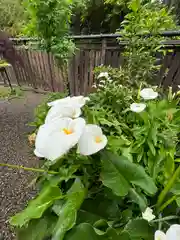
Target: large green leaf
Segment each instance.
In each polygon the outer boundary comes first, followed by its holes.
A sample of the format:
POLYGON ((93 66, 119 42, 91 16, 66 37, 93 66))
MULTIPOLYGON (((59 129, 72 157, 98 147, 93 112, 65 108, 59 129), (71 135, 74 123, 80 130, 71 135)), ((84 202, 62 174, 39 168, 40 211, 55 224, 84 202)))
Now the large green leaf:
POLYGON ((152 178, 149 177, 142 166, 133 163, 129 161, 129 160, 122 156, 118 156, 110 152, 106 151, 105 151, 101 153, 102 167, 101 176, 103 184, 108 187, 111 188, 114 193, 119 196, 125 196, 128 192, 131 186, 131 184, 138 186, 146 192, 151 195, 155 194, 157 190, 157 189, 154 182, 152 178))
POLYGON ((96 234, 95 230, 94 229, 90 224, 86 223, 83 223, 74 228, 68 233, 66 235, 64 240, 79 240, 83 239, 88 240, 99 240, 104 238, 96 234))
MULTIPOLYGON (((107 231, 101 234, 98 234, 95 230, 90 224, 86 223, 83 223, 74 228, 69 232, 66 234, 64 240, 83 240, 81 239, 90 240, 118 240, 120 239, 117 234, 115 230, 116 229, 108 228, 107 231)), ((123 237, 122 240, 124 240, 123 237)))
POLYGON ((77 218, 77 224, 84 223, 88 223, 93 225, 95 222, 101 219, 101 215, 100 217, 97 213, 97 215, 88 211, 81 209, 78 211, 77 218))
POLYGON ((18 240, 44 240, 45 237, 50 236, 53 229, 53 227, 56 221, 57 221, 57 217, 50 215, 46 215, 48 216, 45 216, 40 219, 31 220, 28 225, 27 228, 23 228, 19 230, 17 236, 18 236, 18 240))
POLYGON ((136 219, 134 220, 129 221, 129 223, 125 226, 124 230, 126 233, 127 231, 131 238, 131 239, 135 239, 140 240, 140 239, 147 240, 152 240, 154 236, 154 232, 155 230, 151 227, 149 225, 147 221, 142 219, 136 219))
POLYGON ((144 212, 147 206, 147 201, 144 196, 144 195, 140 193, 135 189, 131 188, 129 191, 129 196, 133 202, 134 202, 139 205, 140 208, 142 212, 144 212))
MULTIPOLYGON (((110 219, 114 219, 120 217, 121 212, 118 205, 118 202, 114 200, 110 200, 106 198, 102 195, 98 195, 93 198, 90 199, 86 199, 83 203, 81 209, 86 211, 87 212, 97 215, 101 220, 101 218, 105 219, 109 218, 110 219)), ((85 222, 87 222, 86 220, 85 222)))
POLYGON ((56 199, 64 198, 58 186, 47 186, 43 188, 39 194, 38 197, 30 201, 28 206, 21 212, 17 214, 10 219, 10 224, 12 225, 21 227, 27 223, 28 223, 29 220, 34 219, 40 218, 46 209, 50 207, 56 199))
MULTIPOLYGON (((58 216, 60 217, 59 218, 55 227, 53 231, 53 235, 52 240, 61 240, 63 239, 66 232, 72 228, 75 224, 76 223, 77 211, 80 207, 85 197, 86 191, 83 184, 81 183, 80 179, 76 179, 72 186, 69 190, 66 196, 66 201, 62 207, 60 205, 58 216)), ((57 210, 57 205, 56 207, 56 212, 57 210)))
POLYGON ((102 165, 101 178, 104 185, 110 188, 111 188, 114 193, 115 194, 119 196, 123 196, 127 195, 130 188, 130 184, 129 183, 124 177, 121 173, 113 163, 108 157, 104 161, 105 157, 105 155, 102 160, 102 165))

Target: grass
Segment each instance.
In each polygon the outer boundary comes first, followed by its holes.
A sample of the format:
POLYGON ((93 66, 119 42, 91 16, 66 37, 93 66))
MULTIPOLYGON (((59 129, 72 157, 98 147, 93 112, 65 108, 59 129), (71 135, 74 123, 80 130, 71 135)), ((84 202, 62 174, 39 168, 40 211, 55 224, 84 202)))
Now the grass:
POLYGON ((0 99, 9 99, 23 96, 23 94, 22 90, 18 87, 14 87, 12 91, 9 87, 0 86, 0 99))

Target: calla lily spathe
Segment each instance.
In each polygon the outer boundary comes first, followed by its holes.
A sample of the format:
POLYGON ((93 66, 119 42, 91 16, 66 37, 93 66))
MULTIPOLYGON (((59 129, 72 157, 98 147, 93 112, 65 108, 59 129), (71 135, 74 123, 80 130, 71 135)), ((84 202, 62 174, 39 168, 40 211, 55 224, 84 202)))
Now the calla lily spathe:
POLYGON ((46 104, 50 107, 54 106, 58 104, 68 104, 70 101, 70 96, 68 96, 68 97, 60 99, 55 100, 46 104))
POLYGON ((82 135, 79 140, 78 145, 78 150, 80 154, 85 155, 91 155, 99 151, 105 147, 107 143, 107 139, 105 135, 103 135, 103 133, 100 127, 96 125, 91 124, 87 124, 83 131, 82 135))
POLYGON ((156 92, 151 88, 145 88, 140 91, 140 96, 145 100, 152 100, 158 97, 158 93, 156 92))
POLYGON ((146 209, 142 214, 143 219, 147 220, 149 222, 153 220, 153 218, 154 220, 156 216, 153 214, 153 210, 151 208, 147 207, 146 209))
POLYGON ((77 118, 81 115, 81 111, 80 107, 78 107, 71 105, 57 104, 53 106, 52 106, 48 112, 47 117, 46 115, 45 123, 48 123, 53 120, 57 118, 61 118, 66 117, 73 118, 71 119, 77 118))
POLYGON ((56 100, 52 102, 48 103, 48 106, 52 107, 53 106, 58 105, 56 104, 69 105, 79 107, 80 107, 80 108, 84 106, 86 102, 90 100, 89 97, 79 96, 75 96, 71 97, 68 97, 61 99, 56 100))
POLYGON ((168 230, 167 230, 166 234, 163 232, 159 230, 156 231, 155 234, 154 240, 179 240, 180 238, 180 225, 176 224, 173 225, 172 224, 168 230))
POLYGON ((65 154, 73 147, 78 143, 80 136, 81 136, 85 126, 85 120, 82 118, 78 118, 74 120, 70 118, 58 118, 54 120, 41 126, 38 131, 36 138, 35 146, 35 150, 34 152, 36 156, 41 157, 47 158, 47 159, 52 161, 60 157, 65 154))
POLYGON ((97 78, 99 79, 100 78, 105 77, 103 78, 108 78, 109 76, 108 72, 101 72, 98 76, 97 78))
POLYGON ((140 103, 132 103, 130 106, 130 110, 134 112, 139 113, 143 111, 146 107, 146 104, 140 103))

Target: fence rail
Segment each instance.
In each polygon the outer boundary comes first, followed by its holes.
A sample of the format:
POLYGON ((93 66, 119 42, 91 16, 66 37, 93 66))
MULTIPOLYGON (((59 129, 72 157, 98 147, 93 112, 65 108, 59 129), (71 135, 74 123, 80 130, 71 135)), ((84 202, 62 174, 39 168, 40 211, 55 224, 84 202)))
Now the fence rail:
MULTIPOLYGON (((117 42, 118 34, 101 34, 99 35, 89 35, 73 36, 76 45, 78 49, 73 57, 69 61, 68 67, 58 67, 53 56, 43 51, 33 50, 21 45, 25 45, 30 41, 38 41, 38 39, 27 38, 15 39, 11 39, 18 45, 17 50, 24 61, 25 65, 24 69, 17 65, 13 70, 9 67, 7 71, 10 79, 12 83, 16 83, 42 89, 46 91, 59 91, 63 92, 65 89, 65 85, 68 81, 69 90, 72 95, 87 94, 91 89, 94 79, 94 75, 93 71, 95 67, 102 64, 114 67, 119 67, 124 62, 123 53, 125 42, 117 42)), ((171 85, 175 87, 180 84, 180 40, 170 40, 163 43, 165 47, 172 50, 172 52, 167 54, 166 56, 160 59, 162 66, 158 75, 157 74, 158 81, 166 86, 171 85)), ((173 32, 169 31, 162 34, 169 36, 180 36, 180 31, 173 32)), ((2 80, 0 74, 0 82, 2 80)))

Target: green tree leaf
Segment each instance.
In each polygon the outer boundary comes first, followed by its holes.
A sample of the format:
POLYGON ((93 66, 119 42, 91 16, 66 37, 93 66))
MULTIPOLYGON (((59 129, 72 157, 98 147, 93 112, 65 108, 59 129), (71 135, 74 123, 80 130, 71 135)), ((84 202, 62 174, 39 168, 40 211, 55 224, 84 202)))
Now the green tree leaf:
POLYGON ((139 166, 139 165, 132 163, 125 158, 121 156, 118 156, 114 154, 107 151, 105 151, 101 153, 102 167, 101 176, 103 184, 108 187, 112 189, 113 192, 119 196, 125 196, 128 192, 130 188, 131 184, 138 186, 146 192, 151 195, 155 194, 157 190, 157 189, 153 180, 146 173, 143 167, 139 166))
POLYGON ((32 219, 36 219, 41 217, 45 210, 51 206, 55 200, 63 198, 63 196, 58 186, 47 186, 43 188, 39 194, 38 197, 30 201, 29 204, 26 209, 25 209, 21 212, 17 214, 10 219, 10 224, 12 225, 21 227, 27 223, 32 219))
POLYGON ((132 0, 130 3, 129 7, 132 11, 137 12, 141 5, 140 2, 140 0, 132 0))
POLYGON ((60 240, 64 239, 64 236, 66 232, 72 228, 75 224, 76 223, 77 211, 80 207, 85 197, 86 191, 83 184, 81 183, 80 179, 76 179, 72 186, 67 193, 66 197, 66 201, 64 205, 58 209, 60 210, 58 214, 59 216, 59 218, 55 227, 53 231, 53 235, 52 240, 60 240))

